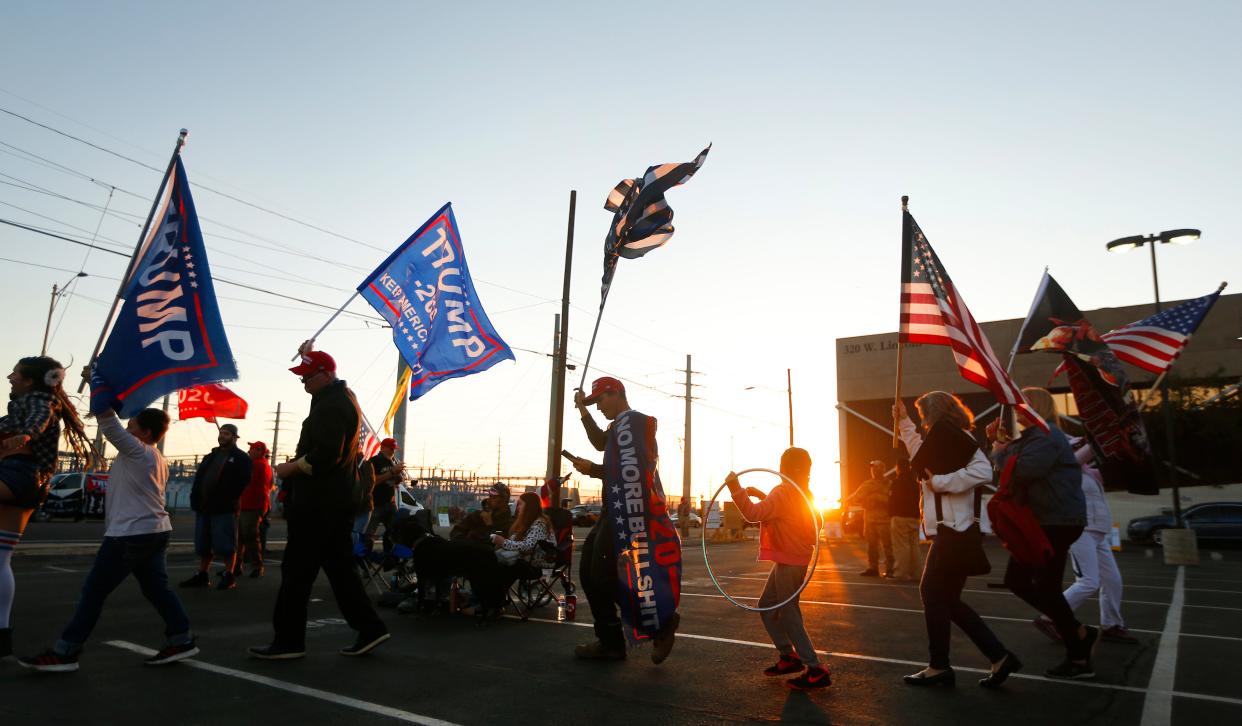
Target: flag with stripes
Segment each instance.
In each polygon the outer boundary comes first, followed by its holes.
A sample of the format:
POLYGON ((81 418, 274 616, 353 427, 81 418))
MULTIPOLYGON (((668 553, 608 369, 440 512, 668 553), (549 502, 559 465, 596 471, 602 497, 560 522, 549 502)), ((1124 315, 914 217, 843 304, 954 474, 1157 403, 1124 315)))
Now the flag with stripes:
POLYGON ((666 243, 675 231, 672 224, 673 213, 664 196, 667 191, 688 181, 703 164, 711 147, 710 143, 693 161, 684 163, 669 163, 648 167, 642 178, 622 180, 609 195, 604 207, 615 214, 605 240, 604 272, 602 282, 602 295, 606 296, 613 276, 618 258, 637 258, 666 243))
POLYGON ((368 460, 379 452, 381 441, 367 422, 365 416, 360 416, 359 448, 362 454, 363 460, 368 460))
POLYGON ((1223 284, 1214 293, 1188 301, 1144 319, 1106 333, 1101 336, 1118 358, 1157 375, 1166 371, 1177 358, 1218 298, 1225 285, 1223 284))
POLYGON ((899 340, 903 343, 920 343, 950 347, 962 377, 990 391, 999 403, 1012 406, 1026 418, 1046 430, 1047 424, 1030 407, 1019 389, 999 362, 986 336, 974 319, 925 236, 910 213, 903 209, 903 244, 901 310, 899 340))

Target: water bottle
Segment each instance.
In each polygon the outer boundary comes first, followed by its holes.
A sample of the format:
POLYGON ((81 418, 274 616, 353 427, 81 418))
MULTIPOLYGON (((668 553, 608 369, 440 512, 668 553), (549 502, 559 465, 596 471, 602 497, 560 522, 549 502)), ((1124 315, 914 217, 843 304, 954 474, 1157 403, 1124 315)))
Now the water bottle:
POLYGON ((557 611, 556 620, 559 622, 564 622, 567 618, 567 611, 568 609, 566 597, 558 597, 557 602, 557 611))
POLYGON ((576 596, 572 591, 564 597, 565 615, 564 619, 568 621, 574 621, 576 613, 576 596))

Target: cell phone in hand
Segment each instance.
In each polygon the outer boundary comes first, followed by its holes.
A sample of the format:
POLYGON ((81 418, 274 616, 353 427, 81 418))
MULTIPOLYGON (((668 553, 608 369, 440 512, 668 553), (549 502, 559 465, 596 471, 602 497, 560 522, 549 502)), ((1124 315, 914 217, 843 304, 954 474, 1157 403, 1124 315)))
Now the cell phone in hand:
POLYGON ((573 461, 578 458, 565 449, 561 449, 560 455, 568 460, 573 461))

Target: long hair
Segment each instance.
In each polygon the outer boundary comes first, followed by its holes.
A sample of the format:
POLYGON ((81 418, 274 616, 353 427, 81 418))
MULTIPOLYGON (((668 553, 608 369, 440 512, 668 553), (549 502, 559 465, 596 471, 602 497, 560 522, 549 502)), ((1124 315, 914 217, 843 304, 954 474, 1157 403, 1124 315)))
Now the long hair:
POLYGON ((1022 393, 1035 412, 1051 425, 1060 426, 1060 417, 1051 393, 1044 388, 1034 387, 1027 387, 1022 389, 1022 393))
POLYGON ((924 394, 915 401, 915 405, 918 410, 924 426, 929 430, 934 425, 942 420, 968 431, 972 429, 974 420, 972 413, 955 395, 942 391, 931 391, 924 394))
POLYGON ((34 382, 34 389, 51 395, 54 402, 53 415, 57 417, 64 428, 63 432, 65 440, 86 469, 92 469, 99 457, 85 432, 83 423, 77 412, 74 404, 63 389, 64 368, 58 361, 46 356, 32 356, 19 359, 16 367, 17 373, 34 382))
POLYGON ((519 501, 525 503, 525 507, 521 508, 519 516, 515 518, 510 527, 510 539, 519 540, 524 540, 529 529, 535 520, 542 520, 548 532, 552 531, 550 520, 543 512, 542 504, 538 495, 531 492, 526 492, 519 496, 519 501))

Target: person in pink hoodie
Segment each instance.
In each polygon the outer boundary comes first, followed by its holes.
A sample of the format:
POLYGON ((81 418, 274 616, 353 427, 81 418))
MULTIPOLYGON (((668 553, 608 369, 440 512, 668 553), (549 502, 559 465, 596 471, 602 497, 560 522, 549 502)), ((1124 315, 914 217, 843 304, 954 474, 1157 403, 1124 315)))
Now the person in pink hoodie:
MULTIPOLYGON (((818 532, 817 515, 808 504, 811 458, 803 448, 788 448, 781 457, 780 471, 797 485, 783 481, 766 496, 754 489, 743 488, 734 472, 725 479, 733 500, 745 520, 760 523, 760 560, 774 562, 758 604, 759 608, 773 606, 789 598, 802 584, 812 557, 818 532)), ((780 608, 760 613, 763 623, 779 653, 779 661, 763 672, 770 677, 801 673, 786 682, 789 687, 800 691, 828 687, 831 681, 828 669, 821 664, 802 619, 798 596, 794 598, 780 608)))

